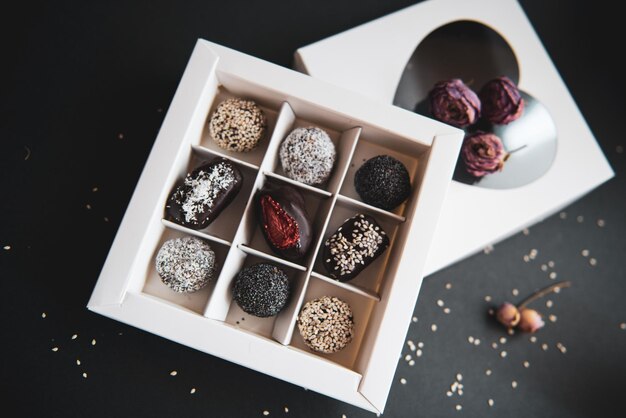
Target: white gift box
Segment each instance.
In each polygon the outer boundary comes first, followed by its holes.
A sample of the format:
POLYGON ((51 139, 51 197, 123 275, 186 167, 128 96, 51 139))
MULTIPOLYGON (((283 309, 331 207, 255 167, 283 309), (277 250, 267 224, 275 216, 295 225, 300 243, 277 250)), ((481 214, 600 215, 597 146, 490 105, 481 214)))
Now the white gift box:
POLYGON ((383 410, 421 284, 423 268, 463 136, 463 131, 401 109, 373 101, 302 74, 263 61, 200 39, 194 50, 143 171, 88 305, 88 309, 188 346, 378 413, 383 410), (203 161, 225 156, 243 172, 243 187, 232 203, 205 230, 192 230, 165 219, 164 206, 174 185, 203 161), (312 249, 301 262, 288 261, 274 255, 264 240, 254 213, 253 194, 267 183, 296 186, 303 194, 314 229, 312 249), (392 239, 387 251, 353 280, 344 284, 327 277, 318 253, 326 238, 347 218, 359 212, 373 216, 392 239), (219 274, 217 280, 197 293, 177 294, 162 283, 155 269, 155 254, 165 240, 188 234, 207 240, 216 254, 219 274), (332 177, 321 187, 308 186, 284 177, 276 152, 282 140, 294 127, 313 125, 326 129, 335 144, 338 155, 332 177), (296 328, 297 315, 305 302, 324 295, 339 297, 352 307, 355 324, 353 342, 336 354, 321 354, 308 349, 296 328), (268 137, 251 153, 236 153, 223 150, 214 143, 207 127, 208 119, 219 102, 232 96, 256 100, 268 118, 268 137), (231 298, 231 287, 236 274, 244 267, 263 260, 280 266, 289 276, 292 294, 288 305, 274 318, 258 318, 244 313, 231 298), (353 186, 353 175, 365 159, 382 154, 392 155, 404 163, 411 177, 412 191, 407 201, 390 213, 361 202, 353 186))
POLYGON ((392 103, 410 110, 424 101, 436 81, 460 77, 476 90, 490 78, 505 75, 517 82, 521 91, 528 95, 525 124, 515 121, 507 126, 511 148, 535 145, 511 153, 501 173, 486 176, 475 185, 453 180, 446 199, 425 268, 426 276, 509 236, 554 213, 612 177, 613 172, 567 89, 519 4, 514 0, 429 0, 304 47, 296 51, 294 64, 297 69, 314 77, 357 92, 386 103, 392 103))

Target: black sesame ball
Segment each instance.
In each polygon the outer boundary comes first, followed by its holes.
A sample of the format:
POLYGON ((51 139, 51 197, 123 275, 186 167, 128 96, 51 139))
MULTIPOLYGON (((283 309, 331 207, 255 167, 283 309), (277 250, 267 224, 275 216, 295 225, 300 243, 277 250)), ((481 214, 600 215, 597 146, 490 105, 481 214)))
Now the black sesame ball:
POLYGON ((356 172, 354 180, 354 184, 357 192, 364 202, 373 206, 386 210, 392 210, 398 206, 408 198, 411 190, 410 180, 408 172, 405 166, 399 160, 387 155, 380 155, 367 160, 356 172))
POLYGON ((259 317, 269 317, 277 315, 284 307, 288 300, 290 291, 288 278, 285 272, 277 266, 267 263, 258 263, 245 268, 239 272, 235 280, 233 288, 233 298, 242 310, 251 315, 259 317))

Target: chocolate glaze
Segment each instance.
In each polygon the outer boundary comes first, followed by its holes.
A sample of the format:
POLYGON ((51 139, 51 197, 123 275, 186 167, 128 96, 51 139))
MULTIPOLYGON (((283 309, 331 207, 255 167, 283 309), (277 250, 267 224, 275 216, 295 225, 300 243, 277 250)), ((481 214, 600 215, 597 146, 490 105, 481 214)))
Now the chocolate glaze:
POLYGON ((304 199, 301 193, 295 188, 291 186, 282 186, 268 185, 257 193, 255 200, 256 211, 260 226, 266 241, 272 250, 281 257, 291 260, 298 260, 305 256, 312 240, 312 229, 310 220, 306 212, 304 199))
POLYGON ((233 163, 226 159, 218 157, 200 166, 187 175, 185 179, 179 182, 172 191, 166 205, 166 215, 169 220, 196 230, 203 229, 216 219, 223 209, 231 203, 241 188, 243 179, 241 172, 233 163))
POLYGON ((345 282, 353 279, 379 256, 384 252, 389 245, 389 239, 386 233, 372 217, 364 214, 358 214, 346 220, 325 242, 323 249, 323 263, 330 277, 345 282))

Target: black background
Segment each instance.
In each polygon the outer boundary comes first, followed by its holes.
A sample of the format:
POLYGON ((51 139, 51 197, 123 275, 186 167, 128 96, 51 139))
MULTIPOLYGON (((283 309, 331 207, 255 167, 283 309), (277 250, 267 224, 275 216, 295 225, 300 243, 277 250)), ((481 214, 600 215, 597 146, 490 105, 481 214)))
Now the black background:
MULTIPOLYGON (((86 305, 133 190, 197 38, 204 38, 290 68, 295 49, 412 4, 408 1, 270 1, 251 3, 233 0, 222 2, 22 2, 2 12, 2 43, 0 105, 1 218, 0 239, 0 306, 2 329, 1 386, 3 409, 17 416, 124 416, 255 417, 268 410, 271 416, 326 417, 367 417, 370 413, 89 312, 86 305)), ((400 358, 384 417, 488 416, 551 417, 620 416, 626 372, 626 331, 619 326, 626 321, 624 256, 626 252, 626 161, 624 132, 623 25, 618 13, 601 2, 520 2, 613 167, 617 176, 555 216, 499 244, 489 254, 481 253, 425 279, 407 339, 425 344, 413 367, 400 358), (488 318, 488 294, 494 303, 517 300, 550 283, 549 272, 572 281, 572 287, 535 303, 534 308, 558 318, 537 333, 536 344, 525 335, 510 337, 488 318), (447 397, 446 392, 458 372, 463 374, 464 394, 447 397), (538 257, 526 263, 522 258, 536 248, 538 257), (448 315, 435 303, 440 298, 451 311, 448 315), (469 336, 482 340, 479 346, 468 343, 469 336), (568 349, 564 354, 556 347, 558 342, 568 349), (540 269, 551 260, 555 267, 540 269)))

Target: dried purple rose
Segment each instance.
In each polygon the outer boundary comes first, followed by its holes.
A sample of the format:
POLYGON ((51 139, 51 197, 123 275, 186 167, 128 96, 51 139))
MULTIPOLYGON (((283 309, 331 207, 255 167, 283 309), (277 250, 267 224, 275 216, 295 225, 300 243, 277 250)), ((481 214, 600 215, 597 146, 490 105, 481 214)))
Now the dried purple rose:
POLYGON ((496 319, 502 324, 508 328, 512 328, 518 325, 520 318, 520 313, 516 306, 508 302, 505 302, 500 306, 496 312, 496 319))
POLYGON ((479 118, 481 110, 481 103, 477 95, 459 79, 453 79, 437 82, 429 94, 430 113, 437 119, 445 123, 461 128, 473 125, 479 118))
POLYGON ((524 106, 524 101, 515 83, 507 77, 501 76, 486 83, 479 92, 479 97, 482 104, 482 114, 483 118, 494 124, 507 124, 519 118, 523 112, 524 106))
POLYGON ((462 146, 461 155, 466 167, 467 172, 476 177, 482 177, 488 174, 502 170, 504 163, 509 155, 504 149, 503 143, 499 137, 492 133, 477 131, 478 132, 466 135, 462 146))
POLYGON ((545 324, 540 314, 536 310, 527 308, 521 310, 520 316, 520 320, 518 325, 520 330, 531 333, 535 332, 544 326, 545 324))

